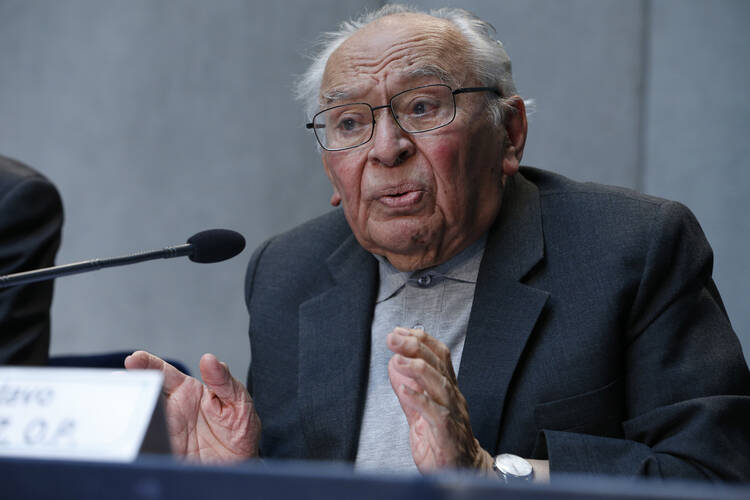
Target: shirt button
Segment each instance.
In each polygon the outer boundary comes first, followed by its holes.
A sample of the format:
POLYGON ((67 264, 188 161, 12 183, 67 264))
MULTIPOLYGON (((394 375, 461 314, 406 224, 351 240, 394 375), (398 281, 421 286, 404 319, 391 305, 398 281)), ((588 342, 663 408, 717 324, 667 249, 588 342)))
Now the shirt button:
POLYGON ((424 327, 421 323, 417 323, 412 326, 412 329, 416 330, 420 330, 424 331, 424 327))
POLYGON ((417 281, 419 286, 423 288, 425 288, 429 286, 432 280, 432 277, 428 274, 420 277, 417 281))

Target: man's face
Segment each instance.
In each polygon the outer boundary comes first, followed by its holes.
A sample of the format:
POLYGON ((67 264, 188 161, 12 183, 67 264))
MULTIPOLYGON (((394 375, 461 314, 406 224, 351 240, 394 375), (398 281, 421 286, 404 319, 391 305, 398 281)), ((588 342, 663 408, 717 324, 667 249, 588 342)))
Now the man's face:
MULTIPOLYGON (((402 131, 386 108, 375 111, 375 136, 367 143, 353 149, 321 154, 325 169, 334 189, 332 204, 342 203, 346 218, 360 244, 370 252, 386 256, 393 265, 403 271, 421 269, 442 263, 469 246, 489 228, 499 211, 502 190, 501 177, 516 171, 504 165, 503 133, 491 125, 485 110, 485 95, 478 93, 456 95, 457 110, 455 120, 449 125, 432 131, 410 135, 402 131)), ((366 102, 374 107, 387 103, 394 94, 417 86, 442 82, 437 75, 444 74, 462 86, 479 86, 478 82, 464 65, 467 55, 464 38, 448 23, 428 16, 408 14, 385 17, 367 26, 348 39, 329 57, 320 92, 328 102, 325 107, 351 102, 366 102)))

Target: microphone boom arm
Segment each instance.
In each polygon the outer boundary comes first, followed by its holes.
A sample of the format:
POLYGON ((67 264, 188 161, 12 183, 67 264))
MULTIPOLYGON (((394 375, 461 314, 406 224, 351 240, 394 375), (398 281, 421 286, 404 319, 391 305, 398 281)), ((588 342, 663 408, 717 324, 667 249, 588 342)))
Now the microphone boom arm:
POLYGON ((191 256, 194 250, 194 244, 186 243, 157 250, 136 253, 105 259, 95 259, 74 263, 12 274, 0 277, 0 288, 43 281, 59 277, 87 272, 105 268, 137 263, 161 258, 165 259, 184 256, 191 256))

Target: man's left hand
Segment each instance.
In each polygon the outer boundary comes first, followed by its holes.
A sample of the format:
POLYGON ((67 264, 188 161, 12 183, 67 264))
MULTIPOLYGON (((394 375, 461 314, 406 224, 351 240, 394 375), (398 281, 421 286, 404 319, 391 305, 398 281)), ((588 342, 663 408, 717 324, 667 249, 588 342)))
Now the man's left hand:
POLYGON ((450 351, 444 344, 421 330, 413 330, 397 327, 387 336, 387 345, 394 355, 389 362, 388 369, 390 381, 405 414, 410 428, 410 442, 412 455, 419 470, 423 473, 449 467, 474 468, 490 473, 492 469, 492 456, 482 448, 472 432, 467 404, 458 387, 451 360, 450 351))

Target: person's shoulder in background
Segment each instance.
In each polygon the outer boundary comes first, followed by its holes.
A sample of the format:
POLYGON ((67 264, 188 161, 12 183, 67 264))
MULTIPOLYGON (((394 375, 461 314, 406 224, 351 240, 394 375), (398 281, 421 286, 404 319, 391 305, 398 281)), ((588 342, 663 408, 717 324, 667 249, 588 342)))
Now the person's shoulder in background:
MULTIPOLYGON (((0 275, 4 275, 52 266, 60 243, 63 218, 63 207, 58 191, 48 179, 31 168, 17 161, 0 155, 0 275)), ((50 309, 54 284, 50 281, 0 289, 0 364, 45 364, 48 358, 50 335, 50 309)))

